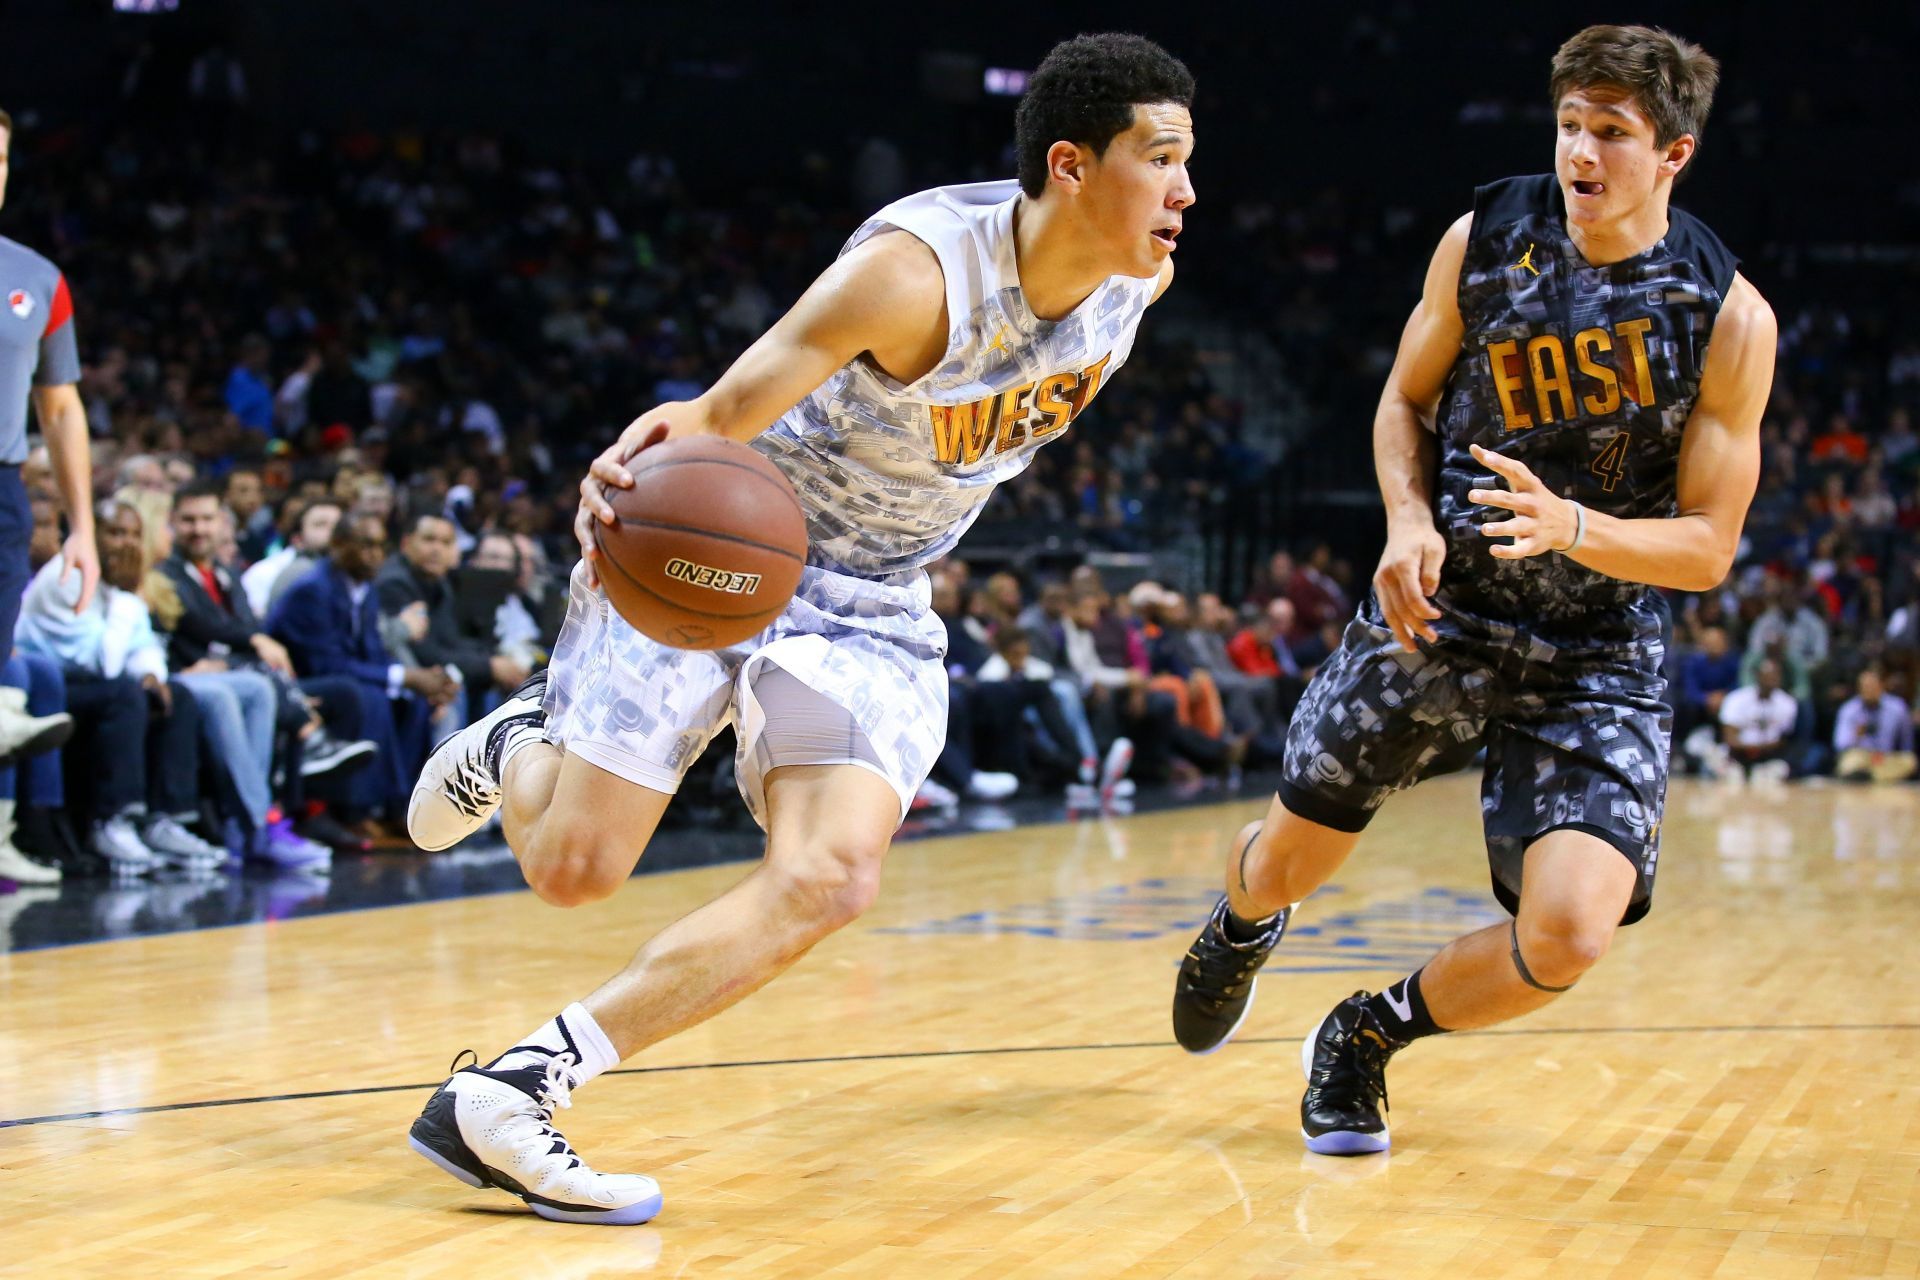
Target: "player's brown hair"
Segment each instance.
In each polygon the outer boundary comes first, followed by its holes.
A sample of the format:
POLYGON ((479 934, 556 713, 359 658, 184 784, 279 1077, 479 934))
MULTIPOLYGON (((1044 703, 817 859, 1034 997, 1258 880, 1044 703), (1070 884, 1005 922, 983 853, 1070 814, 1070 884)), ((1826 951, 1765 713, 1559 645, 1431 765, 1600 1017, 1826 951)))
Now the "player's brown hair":
POLYGON ((1700 47, 1663 29, 1636 25, 1594 25, 1581 30, 1561 46, 1553 58, 1549 93, 1555 110, 1569 91, 1607 84, 1627 91, 1656 128, 1656 145, 1664 147, 1688 133, 1699 141, 1719 78, 1719 62, 1700 47))
POLYGON ((5 129, 10 135, 13 129, 13 124, 12 119, 9 113, 3 109, 0 109, 0 129, 5 129))

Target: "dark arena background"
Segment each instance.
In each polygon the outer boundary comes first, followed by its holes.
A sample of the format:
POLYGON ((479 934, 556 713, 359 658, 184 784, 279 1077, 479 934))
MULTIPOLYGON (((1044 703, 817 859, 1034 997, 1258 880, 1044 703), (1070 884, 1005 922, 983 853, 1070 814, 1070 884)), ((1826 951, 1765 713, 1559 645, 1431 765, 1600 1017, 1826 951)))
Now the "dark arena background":
POLYGON ((972 6, 662 5, 596 0, 0 0, 0 106, 12 120, 0 246, 0 354, 22 370, 70 323, 86 435, 50 452, 29 412, 17 530, 35 574, 70 549, 64 470, 85 459, 113 609, 92 632, 26 577, 0 701, 0 1275, 1835 1277, 1920 1276, 1920 1019, 1912 993, 1920 890, 1920 433, 1920 173, 1913 164, 1920 7, 1845 4, 972 6), (731 729, 700 753, 628 884, 566 914, 540 900, 496 825, 442 853, 409 842, 404 801, 430 750, 546 665, 567 610, 580 475, 640 413, 701 394, 800 294, 872 211, 914 190, 1012 177, 1015 106, 1049 47, 1082 31, 1137 31, 1195 74, 1193 185, 1173 282, 1117 374, 930 572, 954 692, 945 749, 893 843, 876 903, 753 999, 624 1061, 556 1121, 593 1167, 657 1178, 666 1204, 645 1226, 566 1226, 445 1178, 407 1150, 408 1127, 462 1048, 489 1054, 590 990, 656 932, 747 876, 767 844, 739 797, 731 729), (1672 758, 1657 906, 1572 993, 1521 1020, 1437 1038, 1395 1062, 1392 1154, 1334 1158, 1301 1149, 1299 1045, 1332 1000, 1397 981, 1461 933, 1507 921, 1488 881, 1477 759, 1385 804, 1353 858, 1296 912, 1234 1044, 1205 1058, 1180 1052, 1166 1018, 1184 947, 1210 919, 1235 833, 1265 813, 1282 772, 1290 713, 1368 595, 1387 529, 1373 466, 1373 413, 1435 245, 1485 182, 1553 167, 1549 60, 1567 37, 1597 22, 1657 24, 1705 47, 1723 70, 1700 150, 1672 198, 1729 245, 1779 321, 1759 486, 1728 576, 1707 592, 1661 591, 1672 758), (367 594, 339 597, 355 663, 323 646, 316 582, 337 572, 367 594), (1090 772, 1045 691, 1057 682, 1092 713, 1090 772), (1729 710, 1779 688, 1777 723, 1748 725, 1729 710), (260 693, 213 679, 254 664, 260 693))

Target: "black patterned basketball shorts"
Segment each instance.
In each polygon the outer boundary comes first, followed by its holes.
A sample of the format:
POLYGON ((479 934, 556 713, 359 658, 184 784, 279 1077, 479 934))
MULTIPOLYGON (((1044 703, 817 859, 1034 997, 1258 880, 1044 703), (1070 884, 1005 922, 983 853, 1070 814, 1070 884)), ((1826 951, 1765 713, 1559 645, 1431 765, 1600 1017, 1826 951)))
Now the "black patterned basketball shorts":
POLYGON ((1360 832, 1387 796, 1431 775, 1462 768, 1485 746, 1481 810, 1494 893, 1510 912, 1517 911, 1524 849, 1546 832, 1566 828, 1584 831, 1613 844, 1636 868, 1640 876, 1623 923, 1638 921, 1651 907, 1670 750, 1671 712, 1664 699, 1662 622, 1655 609, 1610 617, 1589 638, 1547 638, 1522 625, 1479 617, 1439 601, 1438 641, 1406 653, 1385 625, 1375 601, 1369 597, 1345 632, 1342 645, 1317 671, 1295 713, 1288 733, 1280 798, 1291 813, 1338 830, 1360 832))

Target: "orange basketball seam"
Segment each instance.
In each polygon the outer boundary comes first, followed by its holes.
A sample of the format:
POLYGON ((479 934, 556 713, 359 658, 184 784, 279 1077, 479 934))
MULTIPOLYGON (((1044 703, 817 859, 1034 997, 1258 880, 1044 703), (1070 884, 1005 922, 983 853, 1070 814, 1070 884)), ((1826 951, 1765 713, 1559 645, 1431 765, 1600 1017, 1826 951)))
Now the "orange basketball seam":
POLYGON ((688 534, 732 542, 778 555, 804 565, 805 557, 780 546, 765 543, 741 536, 700 527, 648 519, 615 515, 617 523, 623 526, 635 526, 688 534))
POLYGON ((742 470, 763 482, 774 486, 790 497, 794 495, 791 484, 770 460, 764 464, 775 472, 772 476, 754 466, 724 458, 708 457, 689 457, 676 459, 666 459, 649 464, 633 475, 636 483, 645 476, 654 472, 682 465, 717 465, 742 470))

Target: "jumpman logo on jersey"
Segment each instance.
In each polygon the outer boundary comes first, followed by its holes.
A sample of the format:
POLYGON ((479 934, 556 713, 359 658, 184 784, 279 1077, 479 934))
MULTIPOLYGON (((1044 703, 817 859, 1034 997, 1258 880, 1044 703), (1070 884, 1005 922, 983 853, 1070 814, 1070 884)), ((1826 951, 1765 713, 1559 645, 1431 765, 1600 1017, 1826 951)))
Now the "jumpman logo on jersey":
POLYGON ((1526 252, 1510 269, 1519 269, 1523 268, 1536 277, 1541 274, 1531 261, 1535 245, 1530 243, 1526 252))
POLYGON ((1011 355, 1010 349, 1007 344, 1008 329, 1007 325, 1000 325, 993 338, 985 347, 985 352, 990 353, 997 351, 1004 356, 1011 355))

